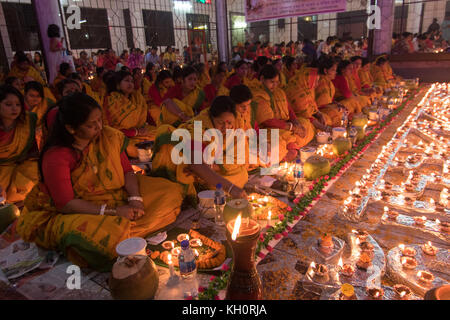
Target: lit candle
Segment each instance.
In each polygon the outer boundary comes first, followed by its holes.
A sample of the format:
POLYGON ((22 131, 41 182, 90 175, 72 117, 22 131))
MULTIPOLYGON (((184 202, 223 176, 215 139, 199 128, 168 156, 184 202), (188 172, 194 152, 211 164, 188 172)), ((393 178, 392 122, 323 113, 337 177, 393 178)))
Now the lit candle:
POLYGON ((267 226, 270 227, 271 225, 271 213, 272 215, 271 210, 268 211, 268 215, 267 226))
POLYGON ((170 277, 173 277, 174 275, 174 268, 172 260, 172 255, 170 254, 168 254, 168 260, 170 275, 170 277))
POLYGON ((232 239, 233 241, 236 240, 237 236, 238 235, 241 223, 241 214, 239 214, 235 222, 233 229, 232 235, 232 239))

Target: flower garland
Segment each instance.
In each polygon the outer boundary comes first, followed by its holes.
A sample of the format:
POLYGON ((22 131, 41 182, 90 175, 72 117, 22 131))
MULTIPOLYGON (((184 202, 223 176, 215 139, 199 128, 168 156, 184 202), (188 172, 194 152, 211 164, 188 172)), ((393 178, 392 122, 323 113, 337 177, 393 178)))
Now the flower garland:
MULTIPOLYGON (((288 225, 304 217, 312 206, 312 202, 320 199, 321 195, 325 192, 324 188, 328 187, 328 181, 333 180, 342 175, 345 170, 355 161, 359 158, 362 154, 374 141, 376 137, 384 131, 386 126, 390 124, 394 119, 405 107, 420 89, 416 89, 409 93, 401 105, 388 115, 385 120, 376 125, 373 130, 369 133, 356 145, 342 156, 336 159, 328 175, 317 178, 310 187, 310 191, 294 199, 294 207, 288 207, 286 213, 278 215, 280 222, 273 226, 262 230, 256 249, 256 254, 259 258, 263 259, 266 255, 260 251, 265 248, 268 252, 272 252, 273 248, 268 243, 273 239, 279 239, 286 236, 292 231, 292 227, 288 225)), ((231 272, 228 265, 224 265, 222 269, 225 272, 219 277, 212 276, 207 287, 199 287, 199 300, 219 300, 218 292, 226 288, 231 272)))

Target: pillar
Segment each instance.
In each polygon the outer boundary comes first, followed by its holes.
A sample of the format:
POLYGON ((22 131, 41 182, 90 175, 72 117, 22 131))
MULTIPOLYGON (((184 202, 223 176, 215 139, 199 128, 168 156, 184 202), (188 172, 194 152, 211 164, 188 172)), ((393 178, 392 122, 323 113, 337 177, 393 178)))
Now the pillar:
POLYGON ((216 0, 216 20, 217 26, 216 30, 217 34, 217 44, 219 56, 219 61, 223 61, 228 62, 229 60, 229 49, 228 34, 227 13, 227 9, 226 0, 216 0))
MULTIPOLYGON (((48 82, 52 83, 58 72, 59 67, 58 63, 62 63, 62 59, 55 59, 56 55, 54 52, 50 52, 50 41, 47 35, 47 29, 50 24, 55 24, 59 26, 60 30, 60 36, 65 38, 63 45, 67 49, 67 38, 65 34, 61 16, 60 15, 60 7, 59 0, 32 0, 32 4, 34 8, 38 24, 41 46, 46 68, 48 82)), ((65 56, 65 61, 71 63, 73 68, 73 58, 65 56)))
POLYGON ((390 53, 392 45, 392 37, 394 18, 394 10, 395 0, 378 0, 377 3, 381 10, 381 21, 380 23, 381 29, 374 30, 374 37, 373 54, 378 55, 384 53, 390 53))

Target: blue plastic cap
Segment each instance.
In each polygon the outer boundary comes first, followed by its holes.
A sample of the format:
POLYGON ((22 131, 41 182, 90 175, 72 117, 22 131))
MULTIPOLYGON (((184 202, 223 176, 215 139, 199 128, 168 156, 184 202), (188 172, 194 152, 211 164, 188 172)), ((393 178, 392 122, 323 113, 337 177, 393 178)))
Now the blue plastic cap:
POLYGON ((189 240, 185 240, 181 241, 181 248, 185 249, 188 248, 190 243, 189 244, 189 240))
POLYGON ((216 189, 221 189, 222 188, 222 184, 220 183, 216 185, 216 189))
POLYGON ((297 164, 301 163, 301 161, 302 160, 298 159, 296 161, 297 164))

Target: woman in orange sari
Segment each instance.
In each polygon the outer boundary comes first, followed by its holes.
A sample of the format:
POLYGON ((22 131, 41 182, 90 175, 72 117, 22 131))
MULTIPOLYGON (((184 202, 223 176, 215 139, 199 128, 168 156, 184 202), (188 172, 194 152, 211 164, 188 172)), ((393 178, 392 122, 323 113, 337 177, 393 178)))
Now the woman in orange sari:
POLYGON ((25 110, 23 97, 19 91, 13 87, 7 85, 0 88, 0 190, 3 190, 7 202, 12 203, 23 201, 38 180, 37 160, 38 152, 35 136, 36 119, 36 115, 25 110))
POLYGON ((143 141, 155 139, 156 127, 147 124, 148 107, 142 94, 134 90, 134 81, 130 73, 123 71, 115 72, 113 77, 109 78, 107 85, 109 94, 105 97, 104 102, 103 109, 105 124, 122 131, 127 137, 131 139, 130 144, 127 149, 127 152, 130 157, 138 157, 136 144, 143 141))
POLYGON ((350 115, 351 114, 356 113, 360 113, 363 107, 367 106, 367 100, 354 93, 351 89, 348 79, 351 77, 353 68, 351 64, 348 60, 344 60, 339 63, 337 71, 338 74, 334 80, 332 80, 336 90, 335 94, 335 98, 339 103, 341 100, 345 100, 349 99, 350 103, 347 102, 346 107, 350 115))
POLYGON ((88 267, 101 271, 109 271, 117 255, 115 248, 118 243, 130 237, 145 237, 175 221, 181 207, 183 190, 179 185, 164 179, 135 175, 125 153, 127 139, 122 132, 102 124, 102 109, 92 98, 82 93, 77 93, 66 98, 62 101, 54 127, 41 155, 39 166, 41 173, 41 180, 27 197, 24 208, 17 223, 17 232, 26 242, 34 242, 45 249, 62 251, 70 261, 82 267, 88 267))
POLYGON ((54 80, 53 85, 55 87, 61 81, 67 78, 73 72, 69 63, 63 62, 59 67, 59 71, 57 75, 54 80))
POLYGON ((319 71, 320 77, 318 85, 315 91, 315 99, 321 113, 326 115, 331 121, 331 126, 336 127, 341 126, 342 120, 343 112, 347 112, 345 105, 351 106, 353 102, 351 99, 345 99, 340 101, 340 103, 335 102, 335 88, 332 80, 335 80, 337 69, 337 62, 333 58, 322 56, 319 67, 319 71))
POLYGON ((316 128, 323 131, 330 131, 330 128, 326 127, 332 125, 332 120, 326 114, 322 114, 319 110, 315 98, 315 88, 317 87, 319 79, 318 70, 314 68, 306 68, 301 72, 290 81, 285 90, 289 103, 291 107, 297 116, 305 119, 309 119, 314 126, 316 128))
POLYGON ((382 56, 376 59, 375 63, 372 64, 371 72, 374 80, 375 85, 376 85, 384 89, 386 89, 391 88, 393 80, 391 75, 389 74, 388 70, 389 68, 387 67, 388 63, 387 59, 382 56))

